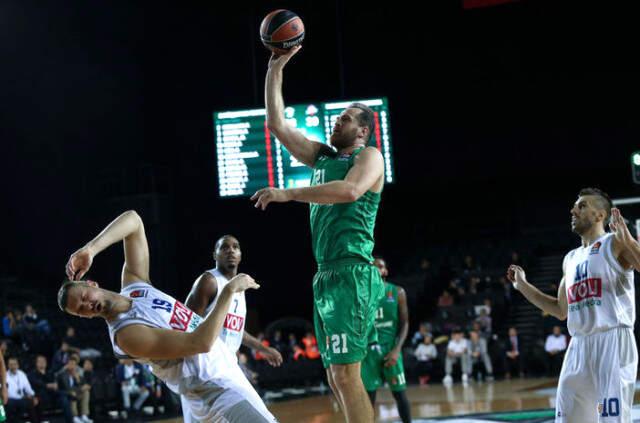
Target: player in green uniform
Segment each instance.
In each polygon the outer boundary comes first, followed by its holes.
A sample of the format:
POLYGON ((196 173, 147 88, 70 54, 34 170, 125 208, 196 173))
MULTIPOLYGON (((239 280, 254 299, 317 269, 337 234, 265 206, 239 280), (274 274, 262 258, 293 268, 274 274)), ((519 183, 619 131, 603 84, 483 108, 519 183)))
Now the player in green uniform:
POLYGON ((374 124, 373 110, 362 104, 352 104, 342 112, 336 122, 330 141, 332 148, 322 143, 309 140, 296 129, 287 125, 284 119, 284 103, 282 95, 282 77, 284 65, 300 50, 297 46, 282 56, 272 55, 266 77, 265 95, 268 127, 295 158, 313 169, 311 186, 284 190, 268 188, 257 191, 252 198, 257 208, 265 209, 269 203, 295 201, 309 203, 313 252, 319 268, 313 282, 315 331, 329 383, 349 423, 369 423, 373 421, 373 409, 362 384, 360 362, 366 357, 368 346, 377 340, 374 322, 376 309, 384 291, 384 285, 379 272, 373 264, 372 252, 374 247, 373 230, 384 182, 384 163, 381 153, 375 148, 367 146, 374 124))
POLYGON ((375 324, 378 334, 378 344, 370 346, 366 359, 362 362, 362 377, 365 388, 373 406, 375 403, 376 391, 386 381, 397 403, 398 411, 403 423, 411 423, 410 406, 406 394, 406 384, 402 356, 402 346, 406 339, 409 327, 407 302, 405 291, 400 287, 387 281, 388 271, 385 260, 377 257, 374 262, 385 282, 385 295, 381 300, 375 316, 375 324))

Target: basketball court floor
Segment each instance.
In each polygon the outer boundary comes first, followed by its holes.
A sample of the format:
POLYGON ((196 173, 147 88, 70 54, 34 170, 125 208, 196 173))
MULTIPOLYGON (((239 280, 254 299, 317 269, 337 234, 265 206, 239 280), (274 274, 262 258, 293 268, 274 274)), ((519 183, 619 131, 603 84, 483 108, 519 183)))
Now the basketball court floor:
MULTIPOLYGON (((505 422, 544 423, 553 421, 557 379, 542 378, 538 379, 519 379, 489 383, 471 383, 466 387, 459 383, 448 388, 440 384, 425 386, 410 386, 407 391, 414 423, 439 422, 458 423, 505 422)), ((344 422, 344 418, 335 405, 331 395, 320 395, 311 397, 267 404, 280 423, 335 423, 344 422)), ((378 392, 376 408, 376 422, 392 423, 400 423, 393 398, 387 389, 382 389, 378 392)), ((640 423, 640 407, 634 410, 634 422, 640 423)), ((158 421, 162 423, 182 423, 182 418, 158 421)), ((636 385, 636 403, 640 399, 640 385, 636 385)))

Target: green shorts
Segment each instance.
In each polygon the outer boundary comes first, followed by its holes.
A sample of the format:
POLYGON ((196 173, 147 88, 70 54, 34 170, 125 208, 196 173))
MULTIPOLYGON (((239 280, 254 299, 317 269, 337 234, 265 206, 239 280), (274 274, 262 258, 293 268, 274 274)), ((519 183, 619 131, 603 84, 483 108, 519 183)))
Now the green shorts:
POLYGON ((401 391, 406 389, 406 382, 403 365, 402 354, 401 352, 395 365, 388 367, 384 366, 385 362, 384 357, 392 350, 393 346, 381 346, 376 344, 369 347, 368 354, 362 363, 361 374, 364 386, 367 391, 376 391, 386 381, 391 391, 401 391))
POLYGON ((316 336, 324 367, 328 368, 331 364, 347 364, 361 362, 367 354, 368 346, 377 342, 377 334, 374 324, 376 311, 380 300, 384 294, 384 284, 377 268, 372 265, 361 261, 346 260, 338 264, 320 266, 313 280, 314 306, 314 323, 316 336))

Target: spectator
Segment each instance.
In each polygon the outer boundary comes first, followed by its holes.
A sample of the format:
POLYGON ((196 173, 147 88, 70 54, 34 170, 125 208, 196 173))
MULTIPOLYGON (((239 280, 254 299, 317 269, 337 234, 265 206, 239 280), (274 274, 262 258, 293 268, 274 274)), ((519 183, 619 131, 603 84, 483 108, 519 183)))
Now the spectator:
POLYGON ((438 299, 438 307, 445 307, 452 306, 454 302, 454 300, 448 290, 444 290, 441 295, 438 299))
POLYGON ((75 328, 69 325, 66 330, 66 335, 64 340, 68 345, 70 350, 79 354, 80 358, 83 359, 87 358, 94 359, 98 358, 102 356, 101 352, 93 348, 82 348, 80 341, 76 337, 75 328))
POLYGON ((142 365, 130 359, 121 359, 116 368, 116 381, 120 384, 123 402, 124 410, 121 414, 121 417, 126 420, 130 416, 132 411, 136 415, 140 415, 140 411, 144 403, 150 394, 148 383, 145 377, 144 369, 142 365), (131 395, 138 396, 133 406, 133 410, 131 410, 131 395))
POLYGON ((462 330, 455 328, 452 334, 452 338, 449 342, 447 348, 447 354, 445 362, 445 371, 446 375, 443 381, 445 384, 449 385, 453 382, 452 375, 453 365, 457 363, 461 364, 462 380, 463 384, 468 383, 468 376, 470 373, 470 360, 468 344, 468 340, 464 336, 462 330))
POLYGON ((488 339, 491 337, 492 331, 492 320, 488 313, 486 308, 480 309, 480 315, 476 319, 480 327, 481 333, 482 331, 483 338, 488 339))
POLYGON ((82 366, 82 370, 81 374, 84 379, 86 384, 92 387, 96 384, 96 378, 94 370, 94 366, 93 362, 89 359, 84 359, 82 366))
POLYGON ((68 361, 69 357, 71 353, 69 345, 66 341, 63 340, 59 349, 54 353, 51 367, 53 372, 57 372, 65 366, 68 361))
POLYGON ((47 369, 47 358, 43 355, 37 355, 35 362, 35 369, 28 374, 28 378, 38 400, 38 404, 35 408, 38 416, 42 416, 42 410, 53 408, 56 404, 58 387, 53 374, 47 369))
POLYGON ((90 386, 86 384, 79 371, 77 356, 71 355, 65 365, 56 375, 60 402, 65 418, 65 423, 92 423, 93 421, 89 418, 90 386), (78 401, 80 404, 80 418, 78 415, 78 401))
POLYGON ((433 337, 432 333, 432 328, 430 324, 426 322, 421 322, 418 331, 415 332, 412 338, 411 343, 412 346, 415 347, 419 346, 423 341, 426 336, 433 337))
POLYGON ((8 395, 8 402, 6 405, 6 413, 9 421, 21 420, 24 413, 28 413, 30 417, 31 422, 39 422, 35 408, 38 404, 38 400, 25 373, 19 369, 19 360, 15 357, 9 357, 8 362, 7 385, 8 395))
POLYGON ((521 368, 520 341, 515 327, 510 327, 508 332, 509 338, 507 342, 507 346, 505 356, 505 368, 506 372, 505 375, 506 379, 510 379, 512 377, 512 373, 516 372, 521 377, 523 377, 522 366, 521 368))
POLYGON ((430 334, 426 334, 423 339, 423 340, 417 347, 413 353, 418 361, 417 371, 419 379, 420 385, 424 385, 427 384, 431 377, 433 369, 433 363, 437 358, 437 349, 432 343, 432 338, 430 334))
POLYGON ((8 341, 3 339, 3 340, 0 341, 0 353, 2 353, 3 357, 7 357, 8 356, 9 348, 8 341))
POLYGON ((484 376, 488 382, 494 380, 491 360, 488 351, 486 339, 482 338, 479 333, 475 331, 470 332, 469 348, 471 359, 472 374, 476 377, 476 380, 481 381, 484 376), (483 368, 481 373, 480 369, 481 365, 483 368))
POLYGON ((463 264, 461 269, 463 275, 468 276, 475 274, 476 272, 480 270, 480 267, 476 264, 474 259, 472 256, 468 255, 466 256, 465 256, 463 264))
POLYGON ((25 324, 29 327, 29 329, 33 328, 41 337, 48 339, 51 334, 51 330, 49 322, 45 319, 40 319, 38 316, 36 311, 30 303, 25 306, 24 320, 25 324))
POLYGON ((553 326, 553 333, 548 336, 545 343, 545 350, 549 356, 548 365, 548 375, 554 377, 559 375, 563 360, 567 347, 567 343, 566 336, 562 332, 560 326, 553 326))
POLYGON ((307 332, 304 338, 302 338, 302 342, 305 347, 304 351, 306 358, 313 360, 320 358, 320 354, 315 336, 311 332, 307 332))
POLYGON ((16 323, 15 316, 13 310, 8 309, 5 314, 2 320, 2 324, 4 336, 9 338, 16 339, 17 335, 15 331, 16 327, 16 323))

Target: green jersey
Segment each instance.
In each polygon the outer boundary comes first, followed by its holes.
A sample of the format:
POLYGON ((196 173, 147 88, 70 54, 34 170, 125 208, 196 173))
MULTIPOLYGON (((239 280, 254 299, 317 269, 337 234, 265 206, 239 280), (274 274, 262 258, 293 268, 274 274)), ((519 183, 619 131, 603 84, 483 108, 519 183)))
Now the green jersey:
MULTIPOLYGON (((374 246, 374 227, 381 194, 368 191, 354 202, 335 204, 310 204, 310 218, 313 250, 316 260, 319 265, 347 259, 361 260, 369 263, 373 261, 372 253, 374 246)), ((344 154, 333 157, 326 155, 319 156, 315 164, 311 181, 312 186, 323 184, 338 180, 343 180, 353 165, 354 159, 365 147, 356 150, 351 154, 344 154)))
POLYGON ((378 341, 382 346, 391 348, 395 345, 398 329, 398 287, 392 283, 384 282, 385 294, 379 303, 375 317, 375 324, 378 334, 378 341))

